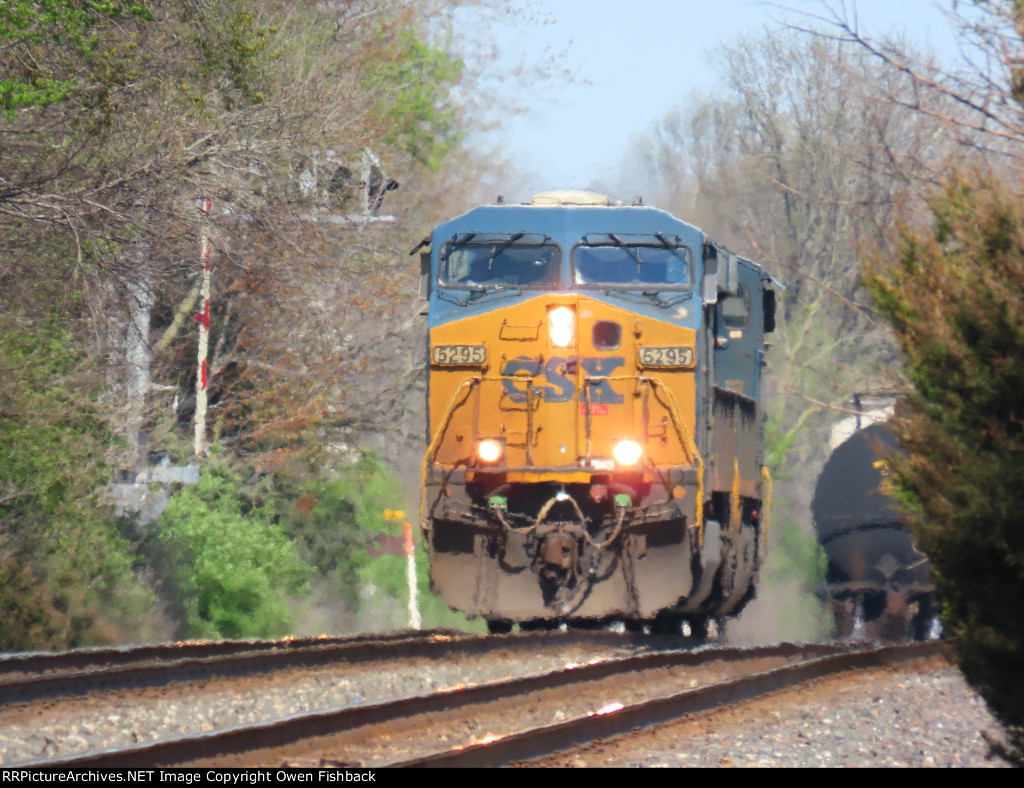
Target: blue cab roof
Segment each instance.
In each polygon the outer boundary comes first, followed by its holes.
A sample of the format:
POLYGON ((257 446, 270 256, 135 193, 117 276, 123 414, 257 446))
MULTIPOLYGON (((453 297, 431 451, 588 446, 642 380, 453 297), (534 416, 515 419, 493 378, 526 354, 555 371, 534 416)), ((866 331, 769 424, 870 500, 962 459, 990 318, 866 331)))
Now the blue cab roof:
POLYGON ((646 206, 538 205, 489 205, 478 207, 437 227, 431 236, 435 246, 457 233, 477 231, 482 232, 517 232, 522 230, 548 234, 566 248, 571 248, 584 234, 617 232, 626 234, 671 233, 693 243, 696 251, 700 250, 703 238, 701 231, 660 209, 646 206))

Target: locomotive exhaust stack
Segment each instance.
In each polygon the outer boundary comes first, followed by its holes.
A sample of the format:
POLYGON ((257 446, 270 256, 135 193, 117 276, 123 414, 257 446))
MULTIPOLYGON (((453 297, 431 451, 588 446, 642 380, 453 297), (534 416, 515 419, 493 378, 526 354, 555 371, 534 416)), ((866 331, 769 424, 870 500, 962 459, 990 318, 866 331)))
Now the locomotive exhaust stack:
POLYGON ((774 323, 771 279, 757 266, 717 246, 696 229, 650 206, 617 206, 596 194, 560 192, 539 196, 529 205, 482 206, 435 229, 424 262, 424 293, 429 299, 429 444, 423 463, 422 531, 427 542, 433 587, 449 605, 505 630, 512 621, 547 622, 611 619, 654 622, 666 629, 701 628, 707 618, 736 614, 753 594, 763 550, 764 526, 757 515, 767 502, 760 383, 766 332, 774 323))

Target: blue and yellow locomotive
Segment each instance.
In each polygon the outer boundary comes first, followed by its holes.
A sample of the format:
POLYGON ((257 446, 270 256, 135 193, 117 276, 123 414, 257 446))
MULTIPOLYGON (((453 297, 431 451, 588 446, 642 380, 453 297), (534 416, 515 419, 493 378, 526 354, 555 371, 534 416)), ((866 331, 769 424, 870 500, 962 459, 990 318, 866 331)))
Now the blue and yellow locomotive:
POLYGON ((529 627, 620 620, 678 633, 684 622, 699 633, 709 619, 735 614, 752 595, 764 548, 769 479, 763 465, 763 414, 759 396, 766 332, 773 330, 775 301, 770 278, 756 265, 716 245, 695 228, 653 207, 618 205, 589 192, 554 192, 534 197, 528 205, 481 206, 434 229, 423 262, 423 295, 429 298, 428 446, 424 459, 421 523, 430 558, 432 587, 453 608, 486 618, 492 631, 508 631, 513 621, 529 627))

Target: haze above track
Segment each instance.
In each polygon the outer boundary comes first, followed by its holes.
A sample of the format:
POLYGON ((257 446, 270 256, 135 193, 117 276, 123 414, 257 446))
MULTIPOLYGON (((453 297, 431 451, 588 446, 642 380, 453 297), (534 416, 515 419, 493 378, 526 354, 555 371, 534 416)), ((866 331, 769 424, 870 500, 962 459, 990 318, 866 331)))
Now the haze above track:
MULTIPOLYGON (((494 67, 497 74, 525 55, 527 62, 538 62, 551 53, 567 52, 563 63, 576 75, 576 82, 541 95, 529 89, 510 97, 524 110, 507 121, 502 129, 480 136, 480 145, 497 146, 525 176, 524 193, 505 196, 514 202, 549 188, 580 189, 610 185, 643 190, 643 181, 620 184, 615 181, 615 169, 627 152, 631 138, 649 128, 665 111, 694 92, 718 95, 726 91, 715 52, 743 35, 757 35, 768 29, 778 29, 784 21, 804 25, 813 21, 803 14, 829 15, 821 0, 793 0, 777 4, 754 0, 721 0, 715 3, 679 0, 536 0, 529 6, 549 15, 550 24, 500 28, 492 31, 499 49, 494 67)), ((856 13, 862 33, 877 38, 901 31, 913 46, 934 52, 943 64, 953 67, 961 60, 953 30, 939 6, 939 0, 845 0, 850 19, 856 13)), ((474 21, 471 11, 455 15, 456 36, 474 36, 474 21)), ((828 5, 839 10, 844 3, 833 0, 828 5)))

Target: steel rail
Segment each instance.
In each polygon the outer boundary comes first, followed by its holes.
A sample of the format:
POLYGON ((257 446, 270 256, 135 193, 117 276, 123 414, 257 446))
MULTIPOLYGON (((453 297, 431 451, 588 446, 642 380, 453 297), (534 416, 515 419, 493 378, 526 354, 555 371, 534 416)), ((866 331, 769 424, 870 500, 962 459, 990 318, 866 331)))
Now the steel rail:
MULTIPOLYGON (((87 753, 60 759, 29 762, 10 766, 55 768, 76 767, 132 768, 153 766, 212 765, 251 765, 256 762, 280 761, 282 753, 312 739, 322 739, 370 727, 409 719, 421 715, 457 711, 465 707, 519 698, 525 695, 642 671, 685 666, 697 667, 707 663, 764 659, 769 657, 800 658, 811 663, 850 652, 854 647, 847 644, 823 644, 805 645, 781 644, 754 648, 709 648, 696 651, 661 652, 609 660, 532 676, 477 685, 368 706, 355 706, 287 717, 278 720, 185 737, 175 738, 121 749, 87 753)), ((434 765, 430 759, 422 759, 405 765, 434 765)), ((467 752, 479 752, 474 748, 467 748, 467 752)), ((449 753, 434 758, 452 757, 449 753)))
POLYGON ((6 678, 0 678, 0 709, 5 705, 106 690, 165 686, 171 683, 243 675, 297 667, 311 667, 337 661, 363 661, 380 657, 382 649, 397 649, 399 654, 407 654, 420 648, 430 651, 472 636, 445 631, 421 635, 405 632, 390 635, 323 640, 310 638, 299 641, 229 641, 176 645, 170 644, 124 649, 77 652, 35 653, 24 655, 21 665, 37 672, 30 674, 9 670, 6 678))
POLYGON ((318 646, 333 646, 364 642, 382 642, 392 640, 466 635, 454 630, 438 629, 417 631, 405 630, 381 634, 364 634, 339 637, 316 636, 267 640, 211 640, 183 641, 155 644, 114 647, 91 647, 52 652, 23 652, 0 654, 0 677, 43 674, 60 670, 83 670, 92 667, 109 667, 134 664, 147 661, 167 661, 263 651, 294 650, 318 646))
MULTIPOLYGON (((469 655, 504 650, 529 651, 546 644, 589 644, 645 646, 652 642, 640 635, 582 631, 558 632, 534 632, 508 636, 470 635, 447 630, 418 632, 405 631, 388 635, 342 639, 332 642, 310 639, 296 646, 294 641, 270 641, 258 643, 254 650, 247 641, 234 641, 188 646, 158 646, 124 650, 110 650, 115 666, 88 669, 81 667, 32 675, 9 676, 0 680, 0 706, 105 690, 159 687, 178 682, 190 682, 271 672, 285 669, 322 666, 340 662, 356 663, 377 660, 442 657, 453 653, 469 655), (120 659, 124 655, 136 655, 138 659, 120 659)), ((62 652, 52 655, 58 664, 73 658, 76 652, 62 652)), ((46 662, 46 655, 32 654, 31 658, 46 662)))
POLYGON ((772 692, 817 679, 855 669, 863 669, 934 656, 940 653, 941 645, 938 640, 920 643, 895 645, 871 650, 825 656, 684 692, 668 697, 631 705, 606 713, 595 714, 420 758, 388 764, 388 767, 496 767, 519 761, 527 761, 577 748, 596 740, 630 733, 639 728, 672 721, 687 715, 709 711, 725 705, 749 701, 772 692))

